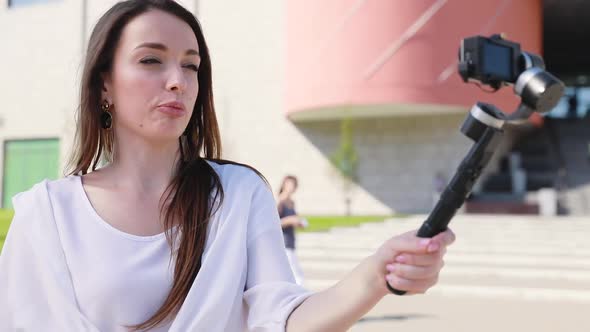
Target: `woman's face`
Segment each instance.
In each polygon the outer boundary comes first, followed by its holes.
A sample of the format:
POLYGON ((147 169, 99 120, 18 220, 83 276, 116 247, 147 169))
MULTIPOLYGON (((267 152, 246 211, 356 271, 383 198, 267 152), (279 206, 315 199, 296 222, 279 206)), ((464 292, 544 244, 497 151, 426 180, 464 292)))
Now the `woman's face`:
POLYGON ((177 140, 188 124, 197 98, 199 88, 197 71, 200 64, 199 48, 195 34, 188 24, 173 15, 157 10, 153 10, 138 16, 130 21, 124 28, 114 55, 112 71, 103 77, 105 84, 102 97, 114 105, 114 128, 118 136, 131 134, 155 142, 163 142, 173 139, 177 140))
POLYGON ((296 185, 294 181, 290 179, 286 179, 284 184, 283 189, 284 192, 289 195, 294 193, 296 190, 296 185))

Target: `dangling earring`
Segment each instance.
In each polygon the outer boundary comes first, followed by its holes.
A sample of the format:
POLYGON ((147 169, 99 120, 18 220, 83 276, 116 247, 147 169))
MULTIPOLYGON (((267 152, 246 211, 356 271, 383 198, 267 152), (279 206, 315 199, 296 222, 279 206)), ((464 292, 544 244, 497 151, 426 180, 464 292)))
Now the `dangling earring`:
POLYGON ((102 114, 101 112, 101 122, 102 128, 108 130, 112 128, 112 115, 110 111, 111 107, 111 106, 107 100, 106 101, 105 99, 101 105, 102 114))

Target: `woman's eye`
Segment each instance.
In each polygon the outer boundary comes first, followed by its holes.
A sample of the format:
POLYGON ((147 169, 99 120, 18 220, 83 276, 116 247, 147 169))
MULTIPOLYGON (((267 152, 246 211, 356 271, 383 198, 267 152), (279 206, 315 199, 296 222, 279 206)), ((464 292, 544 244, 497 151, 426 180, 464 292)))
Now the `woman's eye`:
POLYGON ((161 63, 158 59, 152 58, 147 58, 140 60, 140 63, 147 64, 152 64, 161 63))
POLYGON ((183 67, 188 68, 196 72, 198 72, 199 69, 197 65, 192 64, 188 64, 183 67))

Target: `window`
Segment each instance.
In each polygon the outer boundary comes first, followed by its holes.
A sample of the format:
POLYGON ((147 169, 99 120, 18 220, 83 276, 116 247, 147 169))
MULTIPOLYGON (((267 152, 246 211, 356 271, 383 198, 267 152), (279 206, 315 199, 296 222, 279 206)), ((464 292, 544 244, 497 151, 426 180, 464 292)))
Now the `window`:
POLYGON ((2 203, 2 208, 12 208, 12 198, 15 194, 29 189, 36 183, 46 179, 55 179, 58 177, 59 159, 59 143, 58 139, 43 139, 39 140, 12 140, 4 142, 4 159, 3 180, 2 203))
POLYGON ((62 0, 8 0, 8 7, 17 7, 30 5, 44 3, 55 2, 60 1, 62 0))

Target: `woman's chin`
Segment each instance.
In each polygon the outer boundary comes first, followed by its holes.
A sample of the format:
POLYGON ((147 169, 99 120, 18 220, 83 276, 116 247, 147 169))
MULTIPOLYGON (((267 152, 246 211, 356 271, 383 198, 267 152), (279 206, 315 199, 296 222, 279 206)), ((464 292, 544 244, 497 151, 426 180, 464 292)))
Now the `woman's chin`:
POLYGON ((145 139, 150 142, 158 145, 167 144, 177 143, 179 139, 183 133, 182 131, 168 131, 166 132, 159 132, 144 136, 145 139))
POLYGON ((159 139, 165 141, 173 139, 176 140, 183 135, 186 126, 180 127, 182 126, 160 126, 153 129, 149 135, 154 139, 159 139))
POLYGON ((179 139, 183 134, 185 127, 178 125, 160 125, 153 126, 144 126, 137 131, 137 128, 126 130, 128 128, 120 127, 115 129, 125 141, 125 137, 130 136, 134 136, 151 144, 159 145, 172 143, 173 142, 178 142, 179 139))

